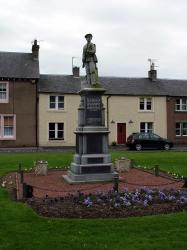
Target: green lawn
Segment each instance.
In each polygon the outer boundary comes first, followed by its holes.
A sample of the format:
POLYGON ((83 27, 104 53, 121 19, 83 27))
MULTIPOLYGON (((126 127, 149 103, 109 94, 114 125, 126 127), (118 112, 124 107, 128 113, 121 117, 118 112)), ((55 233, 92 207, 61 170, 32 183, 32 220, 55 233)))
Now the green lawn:
MULTIPOLYGON (((6 190, 0 188, 0 249, 13 250, 19 249, 22 250, 30 250, 34 249, 39 250, 56 250, 93 249, 130 250, 175 249, 187 249, 187 242, 186 238, 187 232, 187 212, 160 216, 150 216, 138 218, 118 219, 92 219, 88 220, 72 219, 54 219, 42 218, 38 216, 25 204, 11 201, 8 196, 6 190)), ((112 152, 113 159, 121 156, 125 156, 135 160, 136 165, 142 165, 151 166, 158 163, 162 168, 172 171, 176 170, 182 174, 187 175, 187 152, 112 152)), ((0 176, 9 171, 17 169, 19 163, 23 164, 24 168, 29 168, 33 165, 33 160, 40 159, 48 160, 51 167, 60 166, 67 166, 72 158, 72 153, 45 153, 0 153, 0 176)))
MULTIPOLYGON (((156 163, 159 165, 161 169, 169 171, 180 174, 180 175, 187 176, 187 152, 163 151, 148 151, 144 152, 126 151, 113 151, 112 154, 112 159, 114 160, 122 156, 129 158, 134 160, 135 165, 140 165, 149 167, 153 167, 156 163)), ((28 169, 32 167, 35 160, 47 160, 50 167, 68 167, 71 161, 72 161, 73 153, 69 152, 62 153, 60 152, 54 153, 56 152, 46 152, 42 153, 39 152, 35 153, 0 153, 0 176, 8 172, 13 170, 17 170, 20 162, 25 170, 26 167, 28 169)))

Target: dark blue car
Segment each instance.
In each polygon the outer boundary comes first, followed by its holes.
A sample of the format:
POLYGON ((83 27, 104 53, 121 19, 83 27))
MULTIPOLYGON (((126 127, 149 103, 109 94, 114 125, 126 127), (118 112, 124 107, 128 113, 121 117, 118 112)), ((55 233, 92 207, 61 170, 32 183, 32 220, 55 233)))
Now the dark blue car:
POLYGON ((131 149, 135 149, 138 151, 142 150, 143 149, 161 149, 168 150, 173 147, 173 143, 167 139, 161 137, 153 133, 133 133, 127 139, 127 141, 126 145, 131 149))

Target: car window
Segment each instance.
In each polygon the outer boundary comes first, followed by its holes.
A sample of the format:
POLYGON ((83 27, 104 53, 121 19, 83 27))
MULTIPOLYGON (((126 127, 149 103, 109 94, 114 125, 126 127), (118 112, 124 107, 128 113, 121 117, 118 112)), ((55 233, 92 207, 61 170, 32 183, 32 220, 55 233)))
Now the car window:
POLYGON ((150 134, 151 139, 160 139, 160 136, 159 136, 155 134, 150 134))
POLYGON ((149 138, 149 134, 145 133, 141 133, 140 135, 139 133, 139 139, 148 140, 149 138))

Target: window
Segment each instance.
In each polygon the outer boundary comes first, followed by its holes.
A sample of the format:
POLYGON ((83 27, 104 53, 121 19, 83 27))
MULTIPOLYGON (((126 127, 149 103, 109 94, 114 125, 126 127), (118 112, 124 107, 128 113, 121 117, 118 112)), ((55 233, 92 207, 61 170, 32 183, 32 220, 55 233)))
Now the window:
POLYGON ((64 96, 50 96, 49 99, 49 107, 50 109, 54 109, 59 110, 64 109, 64 96))
POLYGON ((153 133, 153 123, 151 122, 141 122, 140 125, 140 132, 151 133, 153 133))
POLYGON ((64 140, 64 123, 49 123, 49 140, 64 140))
POLYGON ((176 98, 175 110, 178 111, 187 111, 187 98, 178 98, 177 100, 176 98))
POLYGON ((187 136, 187 122, 176 122, 176 136, 187 136))
POLYGON ((150 138, 156 140, 160 139, 161 137, 155 134, 150 134, 150 138))
POLYGON ((150 139, 148 134, 144 133, 146 134, 140 134, 138 138, 140 139, 149 140, 150 139))
POLYGON ((140 99, 139 108, 140 110, 147 111, 151 111, 152 109, 152 98, 150 97, 141 97, 140 99))
POLYGON ((15 139, 16 130, 15 127, 16 127, 15 124, 15 116, 13 115, 0 115, 0 138, 1 140, 6 139, 15 139))
POLYGON ((8 101, 8 83, 6 82, 0 82, 0 103, 7 103, 8 101))

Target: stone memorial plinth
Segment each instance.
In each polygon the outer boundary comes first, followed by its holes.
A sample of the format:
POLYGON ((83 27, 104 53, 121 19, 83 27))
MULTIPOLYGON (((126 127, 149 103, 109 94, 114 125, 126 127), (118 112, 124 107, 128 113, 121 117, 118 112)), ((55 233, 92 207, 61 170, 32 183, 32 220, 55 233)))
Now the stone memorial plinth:
POLYGON ((109 132, 105 125, 105 109, 102 103, 102 96, 105 91, 103 88, 84 88, 80 91, 81 101, 78 111, 78 126, 75 132, 76 136, 76 154, 74 155, 74 159, 70 166, 70 170, 64 178, 70 183, 87 182, 108 181, 113 180, 114 174, 111 156, 108 151, 108 136, 109 132))

